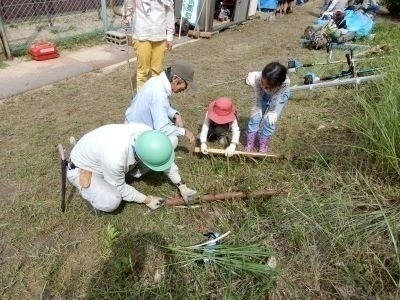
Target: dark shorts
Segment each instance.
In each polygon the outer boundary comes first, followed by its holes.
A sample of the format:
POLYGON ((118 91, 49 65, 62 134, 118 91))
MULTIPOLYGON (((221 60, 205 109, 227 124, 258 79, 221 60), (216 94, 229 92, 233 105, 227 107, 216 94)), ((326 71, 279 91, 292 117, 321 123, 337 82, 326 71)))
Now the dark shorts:
POLYGON ((222 136, 229 132, 229 124, 217 125, 219 124, 210 124, 210 125, 207 138, 210 142, 214 142, 216 141, 222 136))

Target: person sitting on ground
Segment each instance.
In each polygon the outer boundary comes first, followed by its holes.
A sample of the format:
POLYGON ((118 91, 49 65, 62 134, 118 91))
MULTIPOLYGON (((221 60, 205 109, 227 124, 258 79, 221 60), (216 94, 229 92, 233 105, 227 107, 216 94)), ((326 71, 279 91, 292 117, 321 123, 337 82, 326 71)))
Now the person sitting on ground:
MULTIPOLYGON (((193 133, 184 126, 180 113, 171 107, 169 100, 172 93, 178 93, 184 91, 188 86, 188 84, 194 84, 194 69, 190 64, 183 60, 179 60, 174 63, 158 76, 150 78, 142 87, 134 98, 125 113, 125 123, 141 123, 151 127, 153 129, 160 131, 169 137, 174 149, 178 146, 178 138, 184 136, 188 138, 190 143, 195 144, 195 138, 193 133)), ((186 204, 198 197, 198 193, 194 190, 188 188, 181 178, 178 167, 174 162, 168 172, 168 176, 173 183, 177 185, 186 204)), ((130 174, 134 177, 140 176, 140 172, 136 174, 130 174)))
POLYGON ((200 134, 201 152, 204 154, 208 154, 207 140, 212 142, 215 141, 219 141, 225 148, 228 144, 228 140, 225 134, 229 131, 232 131, 232 138, 229 146, 225 150, 225 156, 229 157, 233 156, 240 137, 240 130, 238 124, 236 113, 236 109, 230 98, 222 97, 212 101, 209 105, 205 116, 200 134))
POLYGON ((287 68, 278 62, 271 62, 265 66, 262 72, 250 72, 246 79, 246 83, 252 87, 256 94, 256 97, 252 108, 249 122, 247 128, 247 139, 245 151, 250 152, 254 150, 256 140, 258 140, 260 153, 267 153, 271 138, 276 129, 276 123, 280 115, 282 110, 290 96, 290 81, 287 75, 287 68))
POLYGON ((72 185, 77 188, 81 196, 88 202, 95 213, 112 212, 118 208, 122 200, 130 202, 145 203, 150 209, 156 209, 163 205, 165 201, 160 197, 145 195, 126 183, 125 178, 126 173, 137 167, 138 163, 142 163, 152 170, 157 171, 172 172, 171 168, 175 156, 171 142, 166 135, 143 124, 112 124, 102 126, 86 134, 76 143, 71 152, 71 160, 67 168, 67 178, 72 185))
POLYGON ((365 12, 363 13, 369 14, 373 16, 379 12, 380 10, 380 4, 379 0, 363 0, 361 9, 365 12))
POLYGON ((330 19, 331 15, 337 11, 339 11, 343 12, 348 6, 348 1, 350 0, 331 0, 329 1, 325 0, 324 3, 321 13, 321 17, 324 18, 330 19))
POLYGON ((375 24, 372 17, 359 10, 352 10, 348 9, 343 12, 338 11, 333 14, 330 20, 326 20, 318 25, 310 26, 306 28, 304 36, 306 39, 310 41, 310 45, 315 47, 315 49, 320 49, 329 41, 340 43, 344 43, 348 41, 356 39, 356 38, 368 36, 371 32, 375 24))

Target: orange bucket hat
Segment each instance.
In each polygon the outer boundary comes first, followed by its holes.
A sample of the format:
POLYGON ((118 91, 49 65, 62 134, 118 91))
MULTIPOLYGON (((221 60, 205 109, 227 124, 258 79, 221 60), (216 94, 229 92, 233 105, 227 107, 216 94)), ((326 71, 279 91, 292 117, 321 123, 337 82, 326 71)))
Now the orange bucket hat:
POLYGON ((234 105, 233 104, 231 99, 226 97, 221 97, 209 103, 208 112, 208 118, 214 122, 218 124, 224 124, 232 122, 236 119, 236 109, 234 105))

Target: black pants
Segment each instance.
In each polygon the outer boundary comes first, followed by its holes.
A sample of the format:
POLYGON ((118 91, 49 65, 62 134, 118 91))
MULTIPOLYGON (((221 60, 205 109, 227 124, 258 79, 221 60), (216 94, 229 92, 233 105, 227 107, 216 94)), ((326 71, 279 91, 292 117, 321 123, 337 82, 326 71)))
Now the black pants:
POLYGON ((227 132, 228 134, 229 128, 229 124, 217 125, 219 124, 210 124, 210 125, 207 138, 209 142, 215 142, 219 140, 222 136, 224 136, 226 137, 227 132))

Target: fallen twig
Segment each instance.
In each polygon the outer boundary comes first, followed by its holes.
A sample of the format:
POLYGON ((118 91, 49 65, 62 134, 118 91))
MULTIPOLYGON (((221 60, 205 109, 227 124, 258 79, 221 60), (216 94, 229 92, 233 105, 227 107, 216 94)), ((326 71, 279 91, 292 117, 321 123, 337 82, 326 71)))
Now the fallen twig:
POLYGON ((207 85, 207 89, 208 88, 221 85, 225 84, 229 84, 237 82, 242 81, 244 82, 246 78, 239 78, 241 79, 237 79, 229 81, 222 82, 209 85, 207 85))

